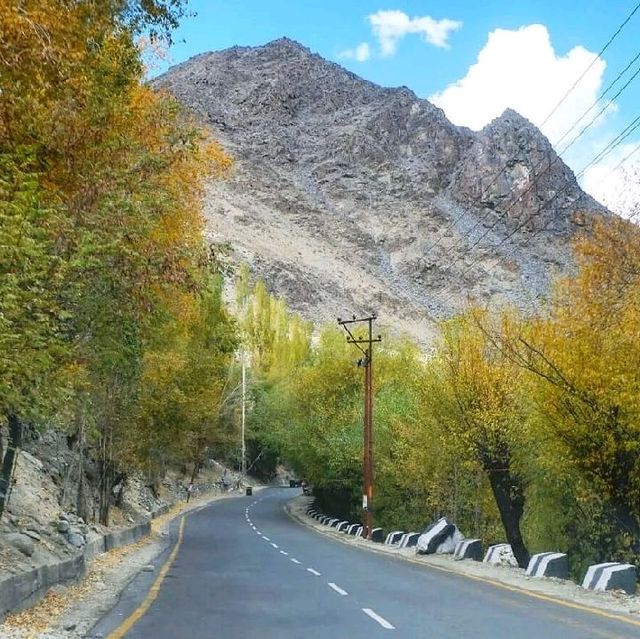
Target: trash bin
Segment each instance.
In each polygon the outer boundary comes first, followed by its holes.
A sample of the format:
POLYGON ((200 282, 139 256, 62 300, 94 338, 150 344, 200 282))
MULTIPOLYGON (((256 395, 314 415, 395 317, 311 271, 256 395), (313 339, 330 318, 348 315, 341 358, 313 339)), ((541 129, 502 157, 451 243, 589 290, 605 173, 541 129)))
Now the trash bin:
POLYGON ((250 486, 246 487, 246 496, 252 496, 252 488, 253 487, 250 486))

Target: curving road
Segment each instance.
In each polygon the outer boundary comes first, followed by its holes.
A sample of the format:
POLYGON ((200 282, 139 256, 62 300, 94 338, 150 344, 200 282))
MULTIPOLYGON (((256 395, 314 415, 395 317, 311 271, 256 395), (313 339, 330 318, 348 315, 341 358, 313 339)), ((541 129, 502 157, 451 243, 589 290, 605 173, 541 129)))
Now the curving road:
MULTIPOLYGON (((143 573, 127 588, 119 604, 88 635, 107 637, 133 613, 140 619, 123 635, 128 639, 342 639, 535 639, 628 639, 640 636, 640 627, 544 601, 451 574, 372 553, 331 540, 292 521, 283 510, 284 503, 300 491, 287 489, 269 489, 255 496, 217 502, 187 517, 182 543, 155 598, 145 613, 138 607, 158 573, 143 573)), ((158 560, 159 567, 168 559, 166 555, 158 560)))

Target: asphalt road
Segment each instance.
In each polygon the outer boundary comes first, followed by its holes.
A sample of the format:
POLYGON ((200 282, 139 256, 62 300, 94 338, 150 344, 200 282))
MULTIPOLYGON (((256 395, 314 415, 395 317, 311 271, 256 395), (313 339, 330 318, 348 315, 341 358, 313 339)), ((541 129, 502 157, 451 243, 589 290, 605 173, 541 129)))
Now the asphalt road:
MULTIPOLYGON (((270 489, 255 496, 217 502, 187 517, 182 544, 153 604, 126 634, 127 639, 371 639, 383 638, 430 639, 627 639, 640 636, 640 628, 584 611, 549 603, 465 578, 352 547, 324 537, 292 521, 283 510, 284 503, 300 491, 287 489, 270 489)), ((107 636, 139 605, 156 573, 143 573, 125 592, 120 602, 98 625, 90 636, 107 636)))

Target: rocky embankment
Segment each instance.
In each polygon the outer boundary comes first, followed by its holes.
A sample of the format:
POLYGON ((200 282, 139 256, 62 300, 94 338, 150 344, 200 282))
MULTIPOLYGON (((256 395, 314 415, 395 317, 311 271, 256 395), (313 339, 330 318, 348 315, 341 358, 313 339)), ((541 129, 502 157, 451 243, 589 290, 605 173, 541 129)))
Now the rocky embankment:
MULTIPOLYGON (((97 492, 95 467, 89 459, 84 462, 84 491, 86 498, 83 509, 90 514, 86 521, 77 511, 78 460, 75 446, 61 432, 49 431, 43 435, 33 432, 18 457, 8 505, 0 523, 0 588, 14 577, 24 575, 34 583, 19 586, 27 592, 34 591, 24 601, 30 603, 42 594, 43 582, 56 580, 73 581, 85 571, 84 562, 105 551, 137 539, 148 530, 148 523, 153 516, 164 512, 177 502, 185 499, 189 477, 176 472, 168 472, 163 481, 152 490, 139 476, 131 476, 114 490, 113 500, 118 503, 112 507, 109 527, 98 523, 93 519, 97 512, 97 492)), ((194 495, 221 492, 220 479, 224 474, 230 484, 236 480, 236 475, 212 459, 197 478, 194 495)))

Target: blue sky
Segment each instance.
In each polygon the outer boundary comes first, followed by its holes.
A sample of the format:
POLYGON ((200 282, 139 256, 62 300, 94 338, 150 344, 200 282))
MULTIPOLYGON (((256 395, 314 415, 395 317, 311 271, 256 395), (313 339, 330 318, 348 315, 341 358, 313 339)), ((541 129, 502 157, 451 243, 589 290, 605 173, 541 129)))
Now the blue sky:
MULTIPOLYGON (((405 1, 333 0, 311 1, 283 0, 192 0, 190 6, 197 16, 184 20, 169 54, 174 64, 199 53, 239 45, 260 45, 284 35, 296 40, 328 59, 336 61, 365 78, 386 86, 409 86, 418 96, 434 100, 455 123, 479 128, 505 106, 513 106, 538 125, 562 93, 571 85, 638 2, 634 0, 588 0, 580 4, 566 0, 491 0, 405 1), (481 54, 483 62, 469 75, 469 70, 481 54), (460 89, 446 91, 459 81, 464 83, 460 89)), ((640 50, 640 10, 603 56, 605 64, 597 63, 566 104, 542 129, 554 143, 596 98, 598 94, 640 50)), ((568 152, 565 159, 577 172, 616 134, 640 112, 640 74, 601 121, 568 152)), ((612 178, 596 185, 640 139, 640 132, 587 176, 585 186, 603 200, 621 188, 612 178)))

